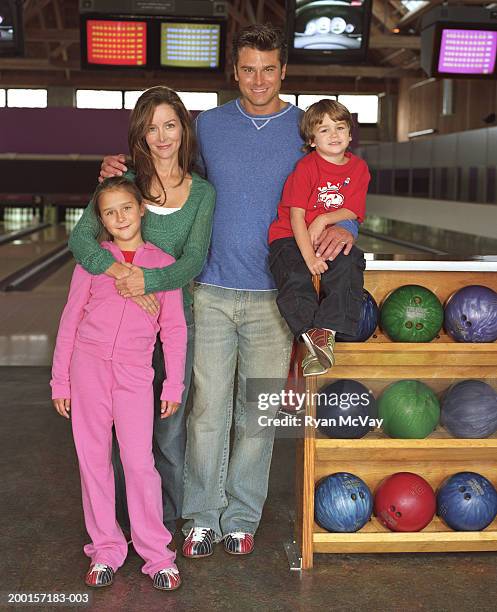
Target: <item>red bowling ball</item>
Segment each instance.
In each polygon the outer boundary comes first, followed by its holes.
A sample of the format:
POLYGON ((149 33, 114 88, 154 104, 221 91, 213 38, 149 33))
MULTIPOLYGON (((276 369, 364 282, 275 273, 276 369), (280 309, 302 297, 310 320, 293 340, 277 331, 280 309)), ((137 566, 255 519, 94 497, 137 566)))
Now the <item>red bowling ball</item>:
POLYGON ((419 475, 408 472, 398 472, 388 477, 382 481, 375 492, 374 505, 374 514, 382 524, 392 531, 401 532, 413 532, 420 531, 430 523, 436 511, 436 499, 434 491, 428 482, 419 475))

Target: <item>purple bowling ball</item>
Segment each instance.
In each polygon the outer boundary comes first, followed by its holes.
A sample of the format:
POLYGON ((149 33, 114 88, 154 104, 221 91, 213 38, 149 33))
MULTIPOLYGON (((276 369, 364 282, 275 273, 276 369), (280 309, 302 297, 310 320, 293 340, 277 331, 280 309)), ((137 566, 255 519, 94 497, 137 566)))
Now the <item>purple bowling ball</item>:
POLYGON ((447 333, 459 342, 483 343, 494 342, 497 338, 497 293, 488 287, 480 285, 470 285, 459 290, 450 297, 445 305, 444 320, 444 327, 447 333))

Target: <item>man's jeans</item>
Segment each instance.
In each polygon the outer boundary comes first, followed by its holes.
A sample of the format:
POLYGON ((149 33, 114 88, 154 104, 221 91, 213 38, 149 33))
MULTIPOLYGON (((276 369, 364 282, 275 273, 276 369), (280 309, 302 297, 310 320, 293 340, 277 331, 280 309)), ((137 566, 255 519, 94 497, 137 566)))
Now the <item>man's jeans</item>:
POLYGON ((187 422, 187 444, 185 462, 185 492, 182 515, 188 520, 184 527, 185 535, 192 526, 214 529, 218 539, 229 533, 239 531, 253 534, 257 530, 267 493, 268 481, 274 438, 274 428, 268 427, 257 434, 249 424, 254 422, 247 411, 257 411, 257 404, 246 400, 246 380, 253 378, 287 379, 292 341, 292 336, 276 305, 276 291, 243 291, 196 284, 194 292, 195 348, 193 369, 194 373, 193 406, 187 422), (236 404, 233 412, 233 395, 236 370, 238 374, 236 404), (234 414, 233 448, 230 453, 230 431, 234 414))

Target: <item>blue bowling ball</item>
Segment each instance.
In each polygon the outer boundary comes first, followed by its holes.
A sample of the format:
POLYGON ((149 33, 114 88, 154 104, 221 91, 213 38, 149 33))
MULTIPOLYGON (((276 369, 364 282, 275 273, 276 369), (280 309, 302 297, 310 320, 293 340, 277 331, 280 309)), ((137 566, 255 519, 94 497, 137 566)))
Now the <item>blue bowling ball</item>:
POLYGON ((444 327, 447 333, 460 342, 483 343, 494 342, 497 338, 497 293, 488 287, 480 285, 470 285, 459 290, 450 297, 445 306, 444 315, 444 327))
POLYGON ((315 492, 315 521, 327 531, 348 533, 359 531, 370 519, 373 507, 373 497, 367 485, 358 477, 351 473, 342 472, 328 475, 317 484, 315 492))
POLYGON ((483 476, 474 472, 459 472, 446 479, 439 488, 437 495, 437 513, 450 528, 457 531, 479 531, 484 529, 497 517, 497 491, 491 482, 483 476))
POLYGON ((379 309, 375 300, 369 292, 363 289, 361 316, 356 333, 351 335, 336 333, 336 341, 351 342, 363 342, 370 338, 377 328, 379 316, 379 309))
POLYGON ((478 380, 464 380, 453 385, 447 390, 442 400, 440 422, 455 438, 485 438, 493 434, 497 429, 497 393, 489 384, 478 380))

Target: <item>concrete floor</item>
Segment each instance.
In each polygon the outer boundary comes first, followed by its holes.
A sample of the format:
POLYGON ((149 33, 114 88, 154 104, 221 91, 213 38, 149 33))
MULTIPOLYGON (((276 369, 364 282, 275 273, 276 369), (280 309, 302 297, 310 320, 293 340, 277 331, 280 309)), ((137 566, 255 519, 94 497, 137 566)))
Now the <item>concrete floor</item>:
MULTIPOLYGON (((0 396, 2 400, 0 439, 2 476, 0 586, 3 604, 6 592, 21 591, 75 593, 90 593, 92 603, 87 609, 109 612, 120 611, 220 611, 235 609, 239 612, 255 610, 270 611, 352 610, 395 611, 425 610, 434 611, 497 610, 497 553, 411 555, 315 555, 315 569, 304 573, 290 572, 283 545, 291 535, 290 513, 293 509, 294 445, 293 440, 278 440, 275 447, 268 499, 253 555, 240 558, 228 555, 218 546, 212 558, 193 561, 178 555, 178 564, 182 572, 183 586, 176 593, 161 593, 153 589, 149 578, 140 573, 141 560, 132 550, 126 563, 117 574, 114 585, 108 589, 89 591, 81 581, 89 564, 81 549, 87 540, 82 517, 78 471, 68 422, 55 414, 49 399, 49 369, 45 367, 0 367, 0 396)), ((67 606, 35 606, 41 610, 75 609, 67 606)))

